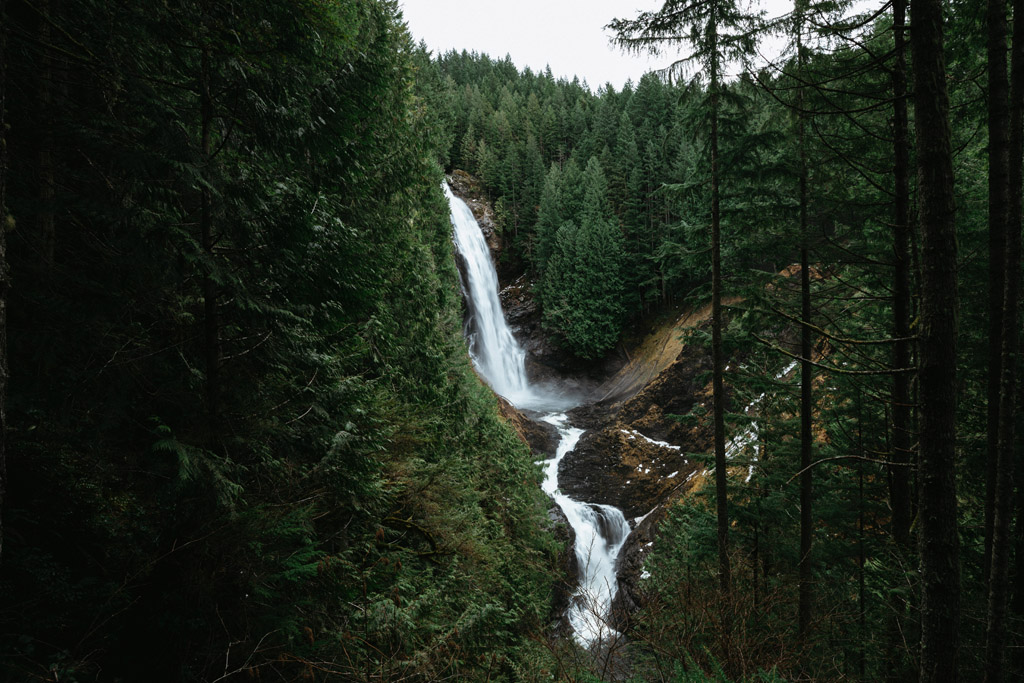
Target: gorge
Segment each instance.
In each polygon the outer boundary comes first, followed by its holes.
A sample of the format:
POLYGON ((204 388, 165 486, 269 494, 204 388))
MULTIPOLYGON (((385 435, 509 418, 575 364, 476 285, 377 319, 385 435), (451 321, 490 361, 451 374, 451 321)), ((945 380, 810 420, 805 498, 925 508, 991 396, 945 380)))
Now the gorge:
POLYGON ((616 560, 631 530, 621 510, 613 506, 576 500, 560 490, 558 480, 559 463, 575 447, 585 430, 571 426, 564 411, 581 400, 560 394, 555 387, 533 385, 526 376, 525 353, 508 327, 498 297, 498 279, 486 241, 469 207, 445 185, 445 191, 451 205, 455 244, 465 263, 463 292, 470 310, 467 338, 471 357, 479 374, 495 391, 519 409, 529 411, 541 420, 558 428, 559 439, 555 456, 546 463, 543 490, 562 511, 574 531, 579 584, 572 598, 567 617, 579 643, 589 649, 619 634, 607 624, 611 605, 617 591, 616 560))

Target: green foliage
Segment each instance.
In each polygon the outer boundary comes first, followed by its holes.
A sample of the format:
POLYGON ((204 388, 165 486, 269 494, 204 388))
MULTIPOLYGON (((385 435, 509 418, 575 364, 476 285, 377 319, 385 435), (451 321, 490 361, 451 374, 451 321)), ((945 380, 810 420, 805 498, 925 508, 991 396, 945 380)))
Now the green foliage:
POLYGON ((569 216, 555 231, 550 255, 546 259, 538 294, 544 310, 544 325, 558 336, 580 358, 598 358, 617 343, 625 315, 623 304, 624 282, 622 275, 624 255, 621 234, 611 221, 612 216, 607 200, 607 183, 597 157, 591 157, 579 184, 569 185, 564 181, 574 176, 571 161, 564 174, 554 165, 545 184, 545 196, 563 198, 558 204, 562 216, 569 216), (573 186, 584 197, 576 215, 569 214, 576 202, 565 201, 573 192, 573 186))
POLYGON ((59 676, 60 680, 211 680, 236 673, 280 680, 373 677, 510 681, 516 668, 545 659, 529 637, 547 618, 555 554, 530 453, 497 415, 494 398, 473 375, 460 333, 460 298, 440 166, 453 146, 455 84, 409 39, 393 2, 126 2, 67 1, 45 17, 21 3, 11 11, 20 38, 11 45, 9 119, 19 134, 11 150, 10 209, 28 226, 43 225, 51 212, 58 223, 51 260, 41 229, 13 233, 9 260, 20 285, 10 302, 10 478, 0 612, 2 631, 0 677, 13 680, 59 676), (39 203, 36 157, 49 145, 59 192, 54 206, 39 203), (61 69, 63 87, 43 92, 47 68, 61 69), (55 99, 51 118, 36 116, 44 95, 55 99))
MULTIPOLYGON (((641 608, 627 632, 635 680, 905 679, 916 661, 917 558, 890 538, 892 270, 891 24, 884 15, 861 17, 811 38, 803 11, 831 12, 832 2, 797 7, 802 50, 797 61, 728 82, 702 80, 750 52, 749 20, 731 0, 689 2, 667 23, 652 13, 614 24, 627 48, 645 49, 668 36, 687 46, 700 73, 688 84, 651 73, 621 89, 597 89, 473 53, 432 55, 411 43, 392 0, 242 2, 65 0, 59 3, 7 2, 8 207, 19 226, 8 237, 14 287, 10 294, 9 484, 0 583, 0 677, 12 680, 211 680, 243 674, 264 679, 540 680, 565 671, 545 640, 555 555, 531 456, 502 421, 466 360, 440 167, 461 167, 482 177, 516 261, 530 270, 547 329, 577 356, 599 359, 617 344, 628 322, 658 307, 706 299, 711 94, 718 98, 724 272, 733 302, 727 335, 730 435, 753 435, 732 453, 734 603, 718 609, 712 487, 671 508, 645 561, 641 608), (809 158, 813 321, 816 327, 813 568, 817 604, 811 638, 796 640, 798 402, 789 364, 799 300, 796 273, 800 150, 809 158), (792 109, 799 91, 808 136, 799 143, 792 109)), ((958 483, 964 563, 964 678, 979 673, 986 579, 976 530, 984 523, 986 262, 979 249, 987 230, 981 15, 956 4, 948 16, 948 58, 956 150, 961 309, 958 483)), ((699 403, 681 422, 700 431, 709 419, 699 403)))
POLYGON ((674 168, 680 141, 691 134, 674 109, 691 96, 687 88, 668 85, 652 73, 645 76, 636 88, 628 82, 620 93, 608 84, 593 94, 576 81, 556 80, 549 75, 516 70, 507 60, 497 62, 484 55, 451 52, 437 59, 443 72, 457 84, 457 119, 451 164, 481 176, 493 198, 501 203, 507 231, 515 234, 510 259, 526 264, 538 287, 544 278, 557 231, 568 219, 581 225, 583 168, 594 157, 606 173, 608 218, 621 234, 623 254, 623 304, 626 316, 636 316, 658 305, 676 302, 680 289, 693 283, 694 271, 678 267, 660 251, 674 225, 689 218, 689 208, 659 190, 663 183, 678 181, 674 168))

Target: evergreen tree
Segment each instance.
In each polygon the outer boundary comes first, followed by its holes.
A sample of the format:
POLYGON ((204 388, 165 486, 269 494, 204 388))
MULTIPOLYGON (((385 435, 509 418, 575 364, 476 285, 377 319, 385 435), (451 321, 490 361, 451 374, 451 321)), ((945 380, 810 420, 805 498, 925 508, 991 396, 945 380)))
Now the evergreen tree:
POLYGON ((13 225, 13 218, 8 216, 6 198, 8 165, 6 113, 7 71, 7 35, 9 24, 7 12, 7 0, 0 0, 0 64, 0 562, 3 558, 3 543, 4 539, 3 510, 7 487, 6 455, 7 451, 7 404, 8 382, 7 327, 7 306, 9 282, 7 252, 7 233, 13 225))
POLYGON ((545 326, 557 334, 574 354, 582 358, 597 358, 618 342, 624 317, 622 268, 624 257, 620 230, 613 224, 611 209, 607 197, 607 182, 597 158, 592 156, 582 177, 583 202, 578 213, 559 227, 540 287, 545 326))
POLYGON ((553 162, 544 180, 540 196, 537 221, 535 230, 536 236, 534 252, 532 261, 534 270, 542 276, 549 270, 548 261, 554 249, 556 233, 565 221, 568 214, 564 208, 562 173, 560 167, 553 162))
POLYGON ((673 64, 675 66, 696 61, 709 76, 707 114, 710 131, 710 176, 712 295, 713 412, 718 530, 719 578, 724 610, 731 591, 731 576, 728 536, 729 525, 724 418, 726 400, 723 376, 725 362, 722 347, 722 300, 719 129, 723 71, 729 61, 749 55, 751 51, 750 16, 743 14, 736 0, 701 0, 690 4, 669 0, 658 11, 642 13, 634 20, 615 20, 609 26, 617 35, 616 40, 624 49, 660 53, 668 46, 687 45, 693 49, 691 55, 673 64))
POLYGON ((4 232, 14 281, 9 306, 11 482, 4 504, 5 542, 0 578, 0 628, 11 637, 0 642, 0 679, 208 681, 242 674, 284 680, 310 676, 483 680, 550 666, 526 634, 547 615, 552 559, 532 460, 472 373, 459 330, 460 303, 438 161, 453 142, 427 107, 454 91, 440 78, 413 79, 423 66, 392 2, 170 2, 67 0, 45 4, 4 3, 3 116, 0 180, 8 180, 3 212, 55 230, 4 232), (53 177, 53 200, 40 205, 38 176, 53 177), (36 112, 48 97, 55 103, 49 121, 36 112), (51 40, 37 40, 45 23, 51 40))
POLYGON ((920 486, 921 630, 920 681, 957 681, 960 640, 960 578, 956 483, 956 342, 957 320, 956 245, 952 155, 942 27, 942 3, 932 0, 912 0, 911 9, 914 29, 911 35, 919 188, 918 206, 922 236, 920 367, 921 426, 919 472, 920 486))

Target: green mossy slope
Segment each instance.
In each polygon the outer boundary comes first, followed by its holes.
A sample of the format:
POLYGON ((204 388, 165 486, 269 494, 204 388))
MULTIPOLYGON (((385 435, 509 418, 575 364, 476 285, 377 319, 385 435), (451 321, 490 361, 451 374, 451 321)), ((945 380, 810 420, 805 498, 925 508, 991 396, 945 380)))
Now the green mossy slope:
POLYGON ((438 158, 443 146, 427 56, 413 48, 393 2, 235 2, 67 0, 59 4, 9 3, 10 209, 20 226, 9 237, 14 286, 10 303, 9 493, 0 581, 0 677, 6 680, 181 681, 255 677, 259 680, 524 680, 544 666, 529 636, 541 630, 548 616, 554 554, 531 454, 497 415, 496 400, 473 376, 459 332, 460 300, 438 158))

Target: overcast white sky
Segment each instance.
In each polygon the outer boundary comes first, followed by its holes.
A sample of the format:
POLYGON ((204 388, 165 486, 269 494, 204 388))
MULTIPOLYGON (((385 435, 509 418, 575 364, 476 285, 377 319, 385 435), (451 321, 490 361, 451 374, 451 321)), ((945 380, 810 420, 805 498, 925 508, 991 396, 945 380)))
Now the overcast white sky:
MULTIPOLYGON (((628 78, 636 83, 645 71, 666 66, 673 61, 668 55, 658 58, 627 55, 610 44, 611 33, 603 28, 614 18, 634 18, 640 11, 655 10, 662 6, 662 0, 399 0, 405 19, 415 40, 423 40, 436 55, 452 49, 474 51, 499 59, 509 54, 517 67, 541 71, 549 64, 556 78, 578 76, 595 91, 608 81, 619 90, 628 78)), ((774 16, 791 10, 793 0, 753 0, 774 16)))

